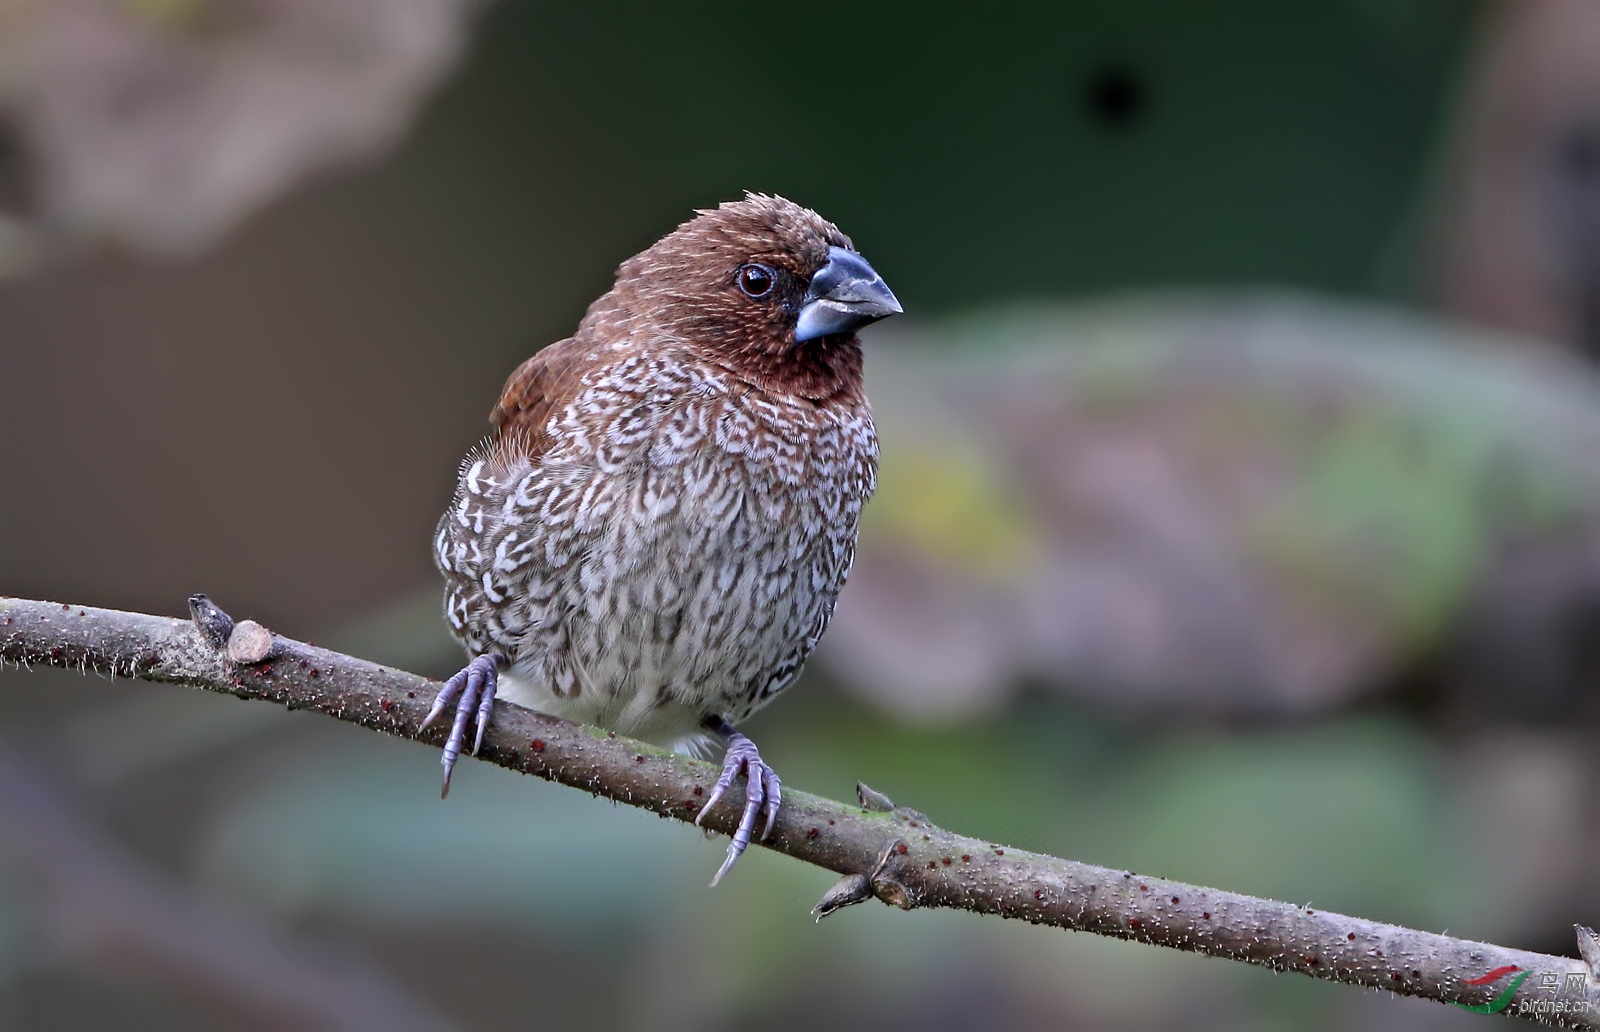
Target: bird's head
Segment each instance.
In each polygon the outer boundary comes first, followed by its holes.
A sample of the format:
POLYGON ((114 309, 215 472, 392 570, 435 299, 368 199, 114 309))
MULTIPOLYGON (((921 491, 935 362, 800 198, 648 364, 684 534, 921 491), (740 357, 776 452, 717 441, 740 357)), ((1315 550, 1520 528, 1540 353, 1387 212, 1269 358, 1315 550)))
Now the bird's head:
POLYGON ((642 333, 677 339, 705 352, 706 357, 762 383, 808 393, 827 387, 828 371, 860 370, 855 330, 902 310, 894 294, 838 228, 810 210, 775 195, 749 194, 743 199, 701 211, 648 249, 621 264, 614 289, 591 309, 588 321, 604 321, 635 336, 642 333))

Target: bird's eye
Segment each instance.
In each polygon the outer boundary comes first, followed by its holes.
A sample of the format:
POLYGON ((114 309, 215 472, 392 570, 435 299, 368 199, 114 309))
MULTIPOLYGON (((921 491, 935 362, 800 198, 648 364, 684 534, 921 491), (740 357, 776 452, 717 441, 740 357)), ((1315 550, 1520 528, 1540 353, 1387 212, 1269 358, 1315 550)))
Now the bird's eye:
POLYGON ((766 296, 773 288, 776 278, 774 271, 769 267, 759 264, 752 263, 741 266, 738 273, 738 285, 745 294, 753 298, 766 296))

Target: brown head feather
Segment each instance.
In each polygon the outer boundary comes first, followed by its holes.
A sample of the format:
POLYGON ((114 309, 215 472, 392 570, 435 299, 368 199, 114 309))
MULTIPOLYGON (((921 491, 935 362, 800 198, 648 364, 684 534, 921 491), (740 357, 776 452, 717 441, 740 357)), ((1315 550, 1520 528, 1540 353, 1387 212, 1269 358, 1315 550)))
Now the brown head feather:
POLYGON ((854 249, 849 238, 817 213, 777 196, 749 194, 745 199, 700 212, 657 243, 619 266, 615 287, 591 306, 577 334, 580 339, 673 338, 687 343, 706 358, 765 390, 822 399, 860 379, 860 355, 854 337, 794 343, 794 324, 811 277, 827 262, 829 246, 854 249), (746 296, 736 282, 741 266, 756 261, 778 272, 778 281, 770 295, 759 299, 746 296))
POLYGON ((641 345, 675 342, 763 391, 807 398, 820 403, 860 401, 862 359, 855 335, 827 337, 796 344, 793 329, 811 277, 827 262, 829 247, 854 248, 849 238, 817 213, 778 196, 753 194, 703 211, 619 267, 614 287, 590 306, 575 335, 534 355, 512 374, 490 419, 503 435, 517 434, 535 454, 550 410, 571 397, 585 371, 619 359, 641 345), (738 286, 740 268, 755 261, 777 272, 775 288, 765 297, 748 297, 738 286))

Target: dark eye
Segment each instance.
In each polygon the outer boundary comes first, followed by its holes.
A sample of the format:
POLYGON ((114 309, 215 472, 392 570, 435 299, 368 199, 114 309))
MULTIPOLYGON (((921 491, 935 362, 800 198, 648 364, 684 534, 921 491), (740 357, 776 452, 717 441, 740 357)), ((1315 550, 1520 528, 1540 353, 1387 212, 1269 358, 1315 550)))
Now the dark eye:
POLYGON ((764 265, 752 263, 741 266, 738 272, 738 283, 741 290, 747 295, 754 298, 763 297, 771 291, 775 283, 776 275, 772 269, 764 265))

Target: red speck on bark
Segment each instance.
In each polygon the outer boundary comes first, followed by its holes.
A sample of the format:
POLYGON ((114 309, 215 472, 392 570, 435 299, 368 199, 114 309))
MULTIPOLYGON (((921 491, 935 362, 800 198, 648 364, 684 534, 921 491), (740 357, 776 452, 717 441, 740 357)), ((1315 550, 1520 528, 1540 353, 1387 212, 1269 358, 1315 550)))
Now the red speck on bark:
POLYGON ((382 698, 380 701, 380 708, 386 713, 393 711, 394 706, 393 702, 387 698, 382 698))
POLYGON ((544 751, 545 746, 545 742, 541 739, 536 738, 531 740, 530 747, 536 753, 544 751))
POLYGON ((820 834, 820 829, 816 827, 813 827, 807 830, 806 837, 808 840, 815 839, 820 834))
POLYGON ((903 843, 899 843, 896 848, 897 853, 904 856, 908 851, 908 847, 903 843))

